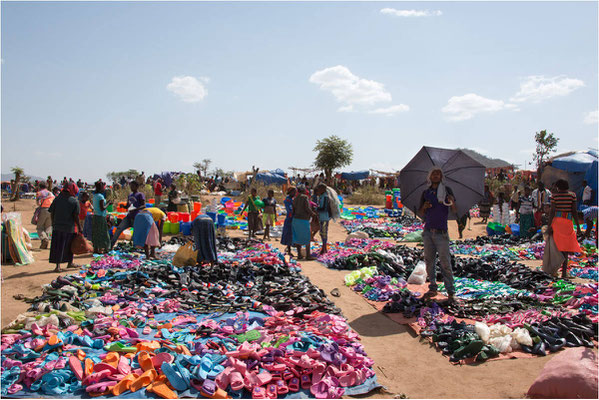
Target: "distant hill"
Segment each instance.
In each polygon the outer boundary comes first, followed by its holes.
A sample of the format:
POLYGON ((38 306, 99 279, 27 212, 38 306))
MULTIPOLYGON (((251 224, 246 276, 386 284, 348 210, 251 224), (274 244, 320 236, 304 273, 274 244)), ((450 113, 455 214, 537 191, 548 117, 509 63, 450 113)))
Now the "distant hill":
POLYGON ((462 148, 458 148, 462 151, 471 157, 478 162, 485 166, 485 168, 497 168, 510 167, 512 164, 506 161, 499 159, 494 158, 490 158, 479 153, 473 150, 462 148))

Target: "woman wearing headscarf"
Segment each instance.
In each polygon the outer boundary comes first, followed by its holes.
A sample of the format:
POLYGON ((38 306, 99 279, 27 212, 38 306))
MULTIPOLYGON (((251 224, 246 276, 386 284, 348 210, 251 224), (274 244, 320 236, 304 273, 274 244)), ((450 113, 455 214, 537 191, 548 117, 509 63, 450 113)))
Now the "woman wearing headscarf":
POLYGON ((576 193, 569 191, 569 185, 566 180, 560 179, 555 184, 557 191, 553 193, 553 200, 551 203, 551 209, 549 217, 549 227, 547 231, 548 235, 553 235, 553 239, 557 248, 564 256, 565 260, 562 265, 562 280, 567 277, 568 254, 582 251, 577 240, 577 235, 582 235, 578 218, 576 193), (572 219, 574 219, 578 231, 575 234, 572 224, 572 219))
POLYGON ((192 233, 194 240, 195 248, 197 251, 197 263, 208 262, 212 264, 217 261, 216 238, 214 225, 214 221, 206 214, 202 214, 197 216, 192 223, 192 233))
POLYGON ((291 248, 293 244, 292 224, 293 216, 293 200, 295 196, 297 191, 295 187, 292 186, 287 189, 287 196, 284 201, 284 205, 286 210, 286 217, 284 221, 282 235, 281 240, 281 244, 287 246, 286 252, 291 256, 293 256, 291 248))
POLYGON ((436 167, 430 170, 427 180, 430 186, 422 193, 418 214, 426 220, 423 233, 424 256, 429 283, 429 290, 422 298, 434 298, 437 294, 436 271, 436 259, 439 258, 443 279, 450 303, 455 301, 454 281, 451 262, 451 256, 449 248, 448 221, 449 208, 456 214, 457 208, 453 191, 443 183, 443 173, 440 168, 436 167))
POLYGON ((298 253, 298 259, 302 259, 301 254, 301 246, 306 246, 306 260, 314 260, 310 253, 310 243, 311 239, 310 224, 310 219, 315 217, 315 213, 310 206, 310 201, 307 195, 305 186, 299 185, 297 189, 298 193, 294 200, 293 205, 292 234, 293 242, 297 249, 298 253))
POLYGON ((54 200, 48 210, 52 218, 52 238, 50 248, 49 262, 57 265, 53 272, 61 272, 60 264, 67 262, 67 268, 78 268, 79 266, 73 264, 73 254, 71 250, 71 243, 76 234, 75 226, 78 232, 81 232, 81 226, 79 220, 79 203, 76 198, 77 188, 74 183, 68 183, 54 200))

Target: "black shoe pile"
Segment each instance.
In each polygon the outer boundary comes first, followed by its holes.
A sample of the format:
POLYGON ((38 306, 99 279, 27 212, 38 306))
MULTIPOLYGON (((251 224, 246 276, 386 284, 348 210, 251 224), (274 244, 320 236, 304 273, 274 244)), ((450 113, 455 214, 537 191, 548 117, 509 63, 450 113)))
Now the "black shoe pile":
POLYGON ((521 295, 513 295, 497 299, 488 298, 478 299, 472 299, 464 300, 462 305, 448 303, 444 308, 446 312, 456 317, 462 318, 483 317, 493 314, 506 314, 516 312, 521 310, 536 309, 542 309, 546 310, 561 309, 561 307, 550 303, 542 302, 529 296, 521 295))
POLYGON ((467 239, 451 243, 478 246, 482 246, 487 244, 505 246, 514 247, 537 242, 537 240, 532 240, 532 238, 523 238, 511 236, 510 234, 503 234, 505 235, 485 236, 479 236, 474 239, 467 239))
POLYGON ((167 241, 162 241, 161 246, 163 246, 167 244, 170 245, 184 245, 189 242, 191 241, 189 237, 177 236, 173 236, 167 241))
POLYGON ((138 253, 142 254, 144 253, 143 248, 138 248, 130 241, 123 241, 116 243, 116 244, 113 249, 113 250, 122 252, 127 253, 138 253))
POLYGON ((263 243, 259 240, 255 239, 241 238, 237 237, 233 238, 229 237, 225 237, 217 239, 217 250, 220 252, 233 252, 246 249, 258 244, 263 243))
POLYGON ((595 347, 592 340, 598 340, 597 326, 585 314, 577 314, 570 318, 554 317, 540 324, 532 324, 527 327, 534 342, 534 346, 522 346, 522 350, 528 353, 544 356, 549 352, 553 353, 564 347, 580 347, 582 346, 591 348, 595 347))
POLYGON ((458 277, 501 282, 515 289, 523 289, 538 293, 544 292, 550 283, 556 281, 553 277, 540 270, 533 270, 529 267, 503 258, 488 256, 480 259, 468 258, 453 258, 453 267, 454 275, 458 277))
POLYGON ((426 337, 430 337, 437 348, 441 350, 443 354, 449 356, 450 362, 457 363, 464 359, 475 358, 476 361, 484 361, 499 354, 499 350, 495 346, 485 344, 474 330, 474 325, 470 325, 463 322, 458 323, 456 320, 448 324, 437 324, 435 330, 425 330, 421 331, 421 336, 426 337))
POLYGON ((422 307, 425 306, 425 301, 412 295, 412 293, 406 289, 398 293, 393 294, 390 300, 385 305, 383 308, 383 313, 403 313, 404 317, 411 318, 419 314, 422 307))
POLYGON ((377 266, 379 272, 393 277, 407 279, 419 261, 423 259, 423 250, 409 247, 403 245, 399 245, 376 252, 372 252, 364 254, 356 254, 345 257, 338 257, 330 264, 328 264, 329 268, 341 270, 356 270, 365 267, 377 266))

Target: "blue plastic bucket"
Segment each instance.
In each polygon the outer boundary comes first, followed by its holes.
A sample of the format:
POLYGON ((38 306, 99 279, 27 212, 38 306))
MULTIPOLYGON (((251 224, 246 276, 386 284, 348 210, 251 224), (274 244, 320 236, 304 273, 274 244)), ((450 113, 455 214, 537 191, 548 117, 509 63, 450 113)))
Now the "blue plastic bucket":
POLYGON ((180 222, 180 232, 184 235, 191 235, 191 222, 180 222))
POLYGON ((226 214, 222 213, 224 214, 218 214, 217 219, 217 224, 220 226, 224 225, 226 220, 226 214))
POLYGON ((208 212, 206 213, 215 223, 216 221, 216 214, 217 216, 216 212, 208 212))

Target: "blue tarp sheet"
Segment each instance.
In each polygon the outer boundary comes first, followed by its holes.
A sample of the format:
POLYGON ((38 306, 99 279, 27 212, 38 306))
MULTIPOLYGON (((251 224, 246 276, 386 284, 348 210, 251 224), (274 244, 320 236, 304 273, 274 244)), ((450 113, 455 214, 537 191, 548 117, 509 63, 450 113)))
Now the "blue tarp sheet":
MULTIPOLYGON (((584 179, 588 182, 589 186, 597 193, 598 187, 598 175, 597 171, 598 167, 598 160, 597 153, 593 151, 581 151, 570 155, 553 159, 551 166, 568 172, 569 174, 584 175, 584 179)), ((579 182, 569 182, 575 186, 571 188, 579 197, 582 187, 577 187, 579 182)), ((576 179, 571 179, 574 181, 579 181, 576 179)))
POLYGON ((367 179, 370 175, 370 171, 354 171, 350 172, 345 172, 341 173, 341 178, 343 179, 352 181, 359 180, 367 179))
POLYGON ((255 177, 255 181, 263 182, 268 185, 273 184, 283 184, 287 183, 287 179, 285 178, 281 175, 270 172, 259 172, 255 177))

